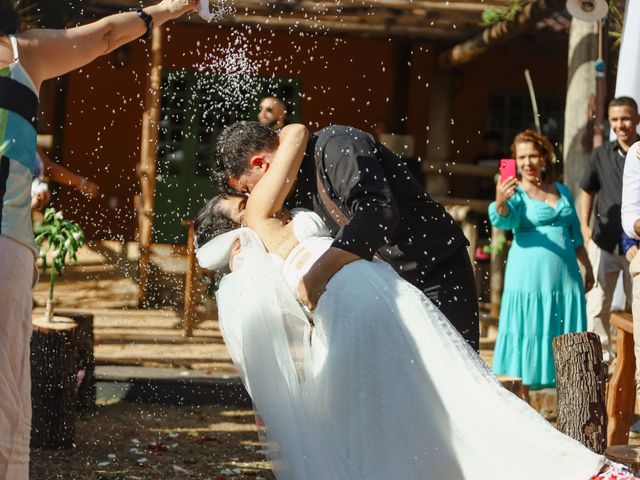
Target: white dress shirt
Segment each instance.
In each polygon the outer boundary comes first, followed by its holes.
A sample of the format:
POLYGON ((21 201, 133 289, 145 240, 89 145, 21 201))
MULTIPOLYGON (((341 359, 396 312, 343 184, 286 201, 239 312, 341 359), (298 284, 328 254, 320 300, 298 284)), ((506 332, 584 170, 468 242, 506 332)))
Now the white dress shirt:
POLYGON ((622 222, 622 226, 625 233, 632 238, 640 241, 640 236, 638 236, 634 230, 634 224, 640 217, 640 160, 636 158, 636 153, 640 144, 640 142, 636 142, 629 149, 626 156, 623 177, 622 204, 621 208, 622 222))

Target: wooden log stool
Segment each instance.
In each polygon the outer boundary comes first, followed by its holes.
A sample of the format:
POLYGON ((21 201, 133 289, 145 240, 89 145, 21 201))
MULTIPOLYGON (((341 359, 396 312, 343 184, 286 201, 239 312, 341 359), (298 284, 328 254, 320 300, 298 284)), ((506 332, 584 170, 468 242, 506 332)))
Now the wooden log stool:
POLYGON ((82 312, 56 311, 59 316, 70 318, 78 325, 76 332, 78 353, 77 358, 78 362, 77 369, 77 394, 76 405, 79 411, 84 412, 90 412, 96 409, 96 386, 95 367, 94 344, 94 314, 82 312))
POLYGON ((607 448, 605 452, 605 456, 612 461, 625 465, 632 471, 634 475, 638 475, 640 472, 640 445, 614 445, 607 448))
POLYGON ((628 443, 628 437, 634 410, 635 394, 635 362, 633 332, 633 321, 631 313, 619 312, 611 312, 610 322, 618 328, 617 337, 617 354, 614 372, 609 382, 607 396, 608 436, 608 445, 623 445, 628 443))
POLYGON ((558 430, 575 439, 596 453, 604 454, 607 444, 607 420, 605 398, 607 366, 603 361, 601 342, 597 334, 590 332, 564 334, 556 337, 552 341, 556 371, 557 399, 557 426, 558 430))
POLYGON ((47 322, 44 317, 34 317, 33 322, 33 329, 31 343, 32 411, 31 448, 68 448, 73 446, 75 434, 75 409, 77 365, 77 325, 73 320, 62 317, 54 317, 54 322, 47 322))

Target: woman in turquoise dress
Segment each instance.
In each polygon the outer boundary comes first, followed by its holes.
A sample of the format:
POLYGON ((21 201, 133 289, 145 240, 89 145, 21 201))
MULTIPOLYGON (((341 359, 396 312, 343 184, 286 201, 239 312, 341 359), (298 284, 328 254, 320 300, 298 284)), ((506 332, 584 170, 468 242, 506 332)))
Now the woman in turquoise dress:
POLYGON ((586 313, 585 294, 593 285, 593 273, 584 247, 579 222, 571 193, 564 184, 554 181, 552 163, 553 147, 545 137, 531 130, 526 130, 515 137, 511 150, 517 162, 519 179, 510 178, 498 183, 496 190, 496 201, 489 206, 489 216, 493 227, 513 231, 513 240, 508 257, 493 366, 494 373, 520 377, 531 390, 555 386, 555 371, 552 347, 552 338, 567 333, 584 331, 586 327, 586 313), (584 287, 578 261, 585 267, 584 287))

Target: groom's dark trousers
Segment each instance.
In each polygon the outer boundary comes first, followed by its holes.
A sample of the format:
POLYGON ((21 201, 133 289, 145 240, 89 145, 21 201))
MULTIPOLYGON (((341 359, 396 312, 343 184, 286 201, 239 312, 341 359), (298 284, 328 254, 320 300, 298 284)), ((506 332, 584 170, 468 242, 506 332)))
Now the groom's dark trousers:
POLYGON ((380 144, 368 133, 347 126, 329 126, 311 135, 293 194, 286 204, 289 208, 298 206, 312 209, 322 217, 335 239, 332 245, 370 260, 375 256, 383 258, 404 278, 424 292, 442 312, 476 351, 479 343, 478 308, 474 274, 466 249, 468 243, 460 228, 442 206, 431 198, 413 176, 402 159, 380 144))

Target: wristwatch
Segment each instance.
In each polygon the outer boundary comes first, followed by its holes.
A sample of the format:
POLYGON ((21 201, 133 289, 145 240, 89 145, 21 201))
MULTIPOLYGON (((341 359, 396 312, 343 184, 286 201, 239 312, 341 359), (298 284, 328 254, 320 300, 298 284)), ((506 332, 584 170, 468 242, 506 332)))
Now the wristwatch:
POLYGON ((146 39, 150 38, 152 33, 153 27, 153 19, 151 15, 146 12, 140 7, 135 7, 130 10, 136 12, 139 17, 145 22, 147 29, 145 33, 140 37, 146 39))

